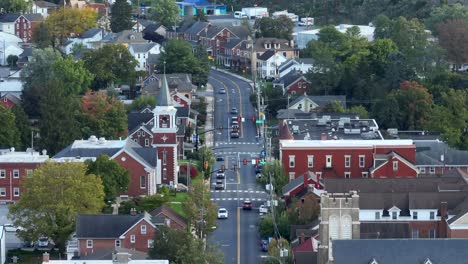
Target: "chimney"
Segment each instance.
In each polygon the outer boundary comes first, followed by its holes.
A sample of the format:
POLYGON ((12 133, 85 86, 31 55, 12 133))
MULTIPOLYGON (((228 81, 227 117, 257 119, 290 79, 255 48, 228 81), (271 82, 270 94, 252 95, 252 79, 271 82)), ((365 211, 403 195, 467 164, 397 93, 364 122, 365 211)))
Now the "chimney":
POLYGON ((448 214, 448 209, 447 202, 441 202, 440 208, 440 212, 441 220, 445 220, 447 218, 448 214))
POLYGON ((327 140, 327 134, 326 133, 322 133, 321 136, 321 140, 327 140))
POLYGON ((305 236, 303 232, 300 234, 300 244, 303 244, 305 240, 305 236))
POLYGON ((43 262, 47 262, 48 263, 50 259, 49 253, 45 252, 44 254, 43 252, 42 261, 43 262))
POLYGON ((137 215, 137 212, 135 208, 131 208, 130 213, 130 215, 134 216, 137 215))

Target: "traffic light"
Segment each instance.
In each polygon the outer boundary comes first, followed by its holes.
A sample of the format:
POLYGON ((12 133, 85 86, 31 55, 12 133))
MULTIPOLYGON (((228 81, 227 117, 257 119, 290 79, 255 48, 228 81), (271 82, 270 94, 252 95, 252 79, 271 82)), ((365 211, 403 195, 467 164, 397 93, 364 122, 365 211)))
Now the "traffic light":
POLYGON ((247 165, 247 159, 243 159, 243 165, 247 165))
POLYGON ((237 119, 237 120, 240 124, 241 120, 241 116, 238 116, 237 119))
POLYGON ((224 171, 225 171, 225 165, 221 165, 221 170, 224 171))

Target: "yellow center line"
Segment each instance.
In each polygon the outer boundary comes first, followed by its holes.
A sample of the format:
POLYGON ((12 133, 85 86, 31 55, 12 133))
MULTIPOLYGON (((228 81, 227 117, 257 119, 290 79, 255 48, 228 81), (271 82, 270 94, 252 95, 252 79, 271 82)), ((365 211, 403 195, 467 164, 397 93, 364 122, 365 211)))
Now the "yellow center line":
POLYGON ((241 263, 240 258, 240 226, 240 209, 238 206, 237 211, 237 263, 239 264, 241 263))

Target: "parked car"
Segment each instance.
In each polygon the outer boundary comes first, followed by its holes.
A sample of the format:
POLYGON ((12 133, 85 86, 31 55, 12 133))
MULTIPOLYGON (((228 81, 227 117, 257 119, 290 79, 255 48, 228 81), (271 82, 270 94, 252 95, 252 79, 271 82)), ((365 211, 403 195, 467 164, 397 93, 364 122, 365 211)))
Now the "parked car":
POLYGON ((215 186, 215 190, 223 190, 225 189, 224 180, 220 179, 217 179, 216 182, 215 186))
POLYGON ((256 164, 255 167, 255 173, 261 173, 263 168, 263 165, 261 164, 256 164))
POLYGON ((263 239, 260 241, 261 251, 266 252, 268 251, 268 245, 269 243, 267 239, 263 239))
POLYGON ((313 26, 313 22, 309 21, 299 21, 298 24, 298 26, 304 27, 305 26, 313 26))
POLYGON ((49 245, 49 238, 47 237, 40 237, 38 241, 37 242, 37 246, 40 247, 48 247, 49 245))
POLYGON ((253 207, 253 205, 251 201, 247 200, 245 200, 242 204, 242 208, 245 210, 251 210, 253 207))
POLYGON ((264 205, 260 205, 259 209, 259 213, 267 213, 268 211, 268 207, 267 207, 264 205))
POLYGON ((231 138, 239 138, 239 132, 235 131, 232 131, 230 135, 231 138))
POLYGON ((226 92, 225 88, 221 87, 219 90, 219 94, 226 94, 226 92))
POLYGON ((219 169, 216 173, 216 178, 221 179, 225 178, 225 174, 223 170, 219 169))
POLYGON ((219 208, 218 211, 218 219, 227 219, 228 217, 228 212, 226 208, 219 208))
POLYGON ((216 161, 224 161, 224 157, 222 156, 217 156, 216 159, 216 161))
POLYGON ((231 114, 237 114, 238 112, 236 107, 232 107, 231 112, 231 114))
POLYGON ((22 230, 24 229, 21 227, 16 227, 12 224, 4 224, 5 231, 8 232, 18 232, 22 230))

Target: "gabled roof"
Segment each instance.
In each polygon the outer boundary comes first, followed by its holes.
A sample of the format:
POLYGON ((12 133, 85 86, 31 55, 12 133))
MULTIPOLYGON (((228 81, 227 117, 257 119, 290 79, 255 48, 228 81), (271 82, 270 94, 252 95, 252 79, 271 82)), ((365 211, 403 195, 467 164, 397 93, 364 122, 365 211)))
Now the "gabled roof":
POLYGON ((102 32, 102 29, 98 28, 93 28, 89 29, 81 34, 80 38, 84 39, 88 38, 91 38, 98 34, 98 33, 102 32))
POLYGON ((460 150, 454 149, 450 147, 444 142, 437 140, 427 140, 421 141, 415 140, 416 150, 416 165, 424 165, 443 166, 444 164, 448 166, 453 165, 463 165, 468 166, 468 150, 460 150), (441 157, 444 157, 442 162, 441 157))
POLYGON ((159 44, 156 43, 132 43, 130 44, 130 48, 132 48, 135 53, 146 53, 153 48, 159 44))
POLYGON ((246 27, 242 26, 233 26, 227 25, 226 28, 228 28, 234 35, 243 40, 245 40, 249 38, 250 34, 249 30, 246 27))
POLYGON ((257 40, 256 38, 254 45, 254 49, 257 51, 261 51, 266 50, 265 45, 266 44, 279 44, 280 46, 278 50, 283 50, 281 51, 288 50, 294 50, 294 48, 290 46, 289 45, 289 41, 285 39, 271 38, 258 38, 257 40))
POLYGON ((77 238, 100 238, 117 239, 135 224, 145 217, 145 214, 134 215, 117 215, 103 214, 97 215, 81 214, 77 216, 76 230, 76 234, 77 238))
POLYGON ((468 239, 376 239, 352 239, 348 240, 333 240, 333 252, 334 264, 367 263, 374 259, 379 263, 421 263, 428 258, 433 263, 459 263, 466 259, 466 249, 468 246, 468 239))
POLYGON ((145 113, 135 112, 131 112, 127 114, 128 124, 128 131, 132 131, 143 124, 145 124, 151 120, 154 116, 154 114, 152 113, 145 113))
POLYGON ((143 33, 152 33, 154 32, 161 27, 165 28, 165 27, 159 24, 152 22, 154 23, 147 24, 143 30, 143 33))
POLYGON ((186 219, 171 208, 165 205, 163 205, 159 207, 150 212, 150 215, 155 216, 160 216, 160 214, 162 214, 168 217, 173 221, 182 226, 185 227, 189 224, 188 223, 186 219))
POLYGON ((12 102, 16 105, 20 104, 21 100, 21 99, 14 95, 10 93, 6 93, 6 94, 1 97, 0 96, 0 101, 7 99, 8 100, 12 102))
POLYGON ((290 130, 286 120, 283 120, 283 124, 280 126, 279 135, 280 140, 293 140, 294 138, 290 130))
POLYGON ((189 117, 190 109, 186 107, 174 107, 177 109, 176 118, 187 118, 189 117))
POLYGON ((284 85, 284 88, 287 88, 295 82, 300 79, 303 78, 305 79, 304 75, 300 73, 297 71, 290 71, 290 72, 279 79, 276 80, 272 83, 275 84, 280 84, 284 85))
POLYGON ((310 171, 307 171, 302 175, 291 181, 282 188, 282 191, 283 195, 289 195, 289 193, 299 187, 303 187, 304 185, 304 177, 307 177, 306 181, 308 182, 311 180, 317 182, 317 178, 316 174, 310 171))
POLYGON ((232 38, 230 39, 229 39, 225 45, 225 49, 232 49, 234 48, 242 42, 244 40, 237 38, 232 38))
POLYGON ((6 13, 1 15, 0 16, 0 22, 5 23, 11 23, 16 21, 21 15, 22 14, 16 13, 6 13))
POLYGON ((198 35, 203 30, 207 27, 208 27, 210 23, 208 22, 197 21, 191 25, 186 31, 185 29, 185 33, 194 35, 198 35))
POLYGON ((133 32, 132 30, 125 30, 120 32, 114 33, 110 33, 105 36, 102 41, 104 42, 111 43, 147 43, 148 41, 143 38, 142 33, 133 32))
POLYGON ((34 1, 33 3, 39 7, 44 8, 55 8, 59 6, 55 4, 50 2, 40 0, 38 1, 34 1))
POLYGON ((44 19, 44 17, 40 14, 36 13, 32 13, 30 14, 24 14, 24 17, 28 20, 32 22, 45 20, 44 19))
MULTIPOLYGON (((389 162, 389 158, 391 157, 395 158, 399 160, 412 169, 418 173, 419 171, 416 166, 415 166, 410 162, 406 159, 400 155, 393 151, 385 155, 381 155, 385 158, 385 162, 379 163, 378 167, 377 165, 377 161, 374 167, 371 170, 372 173, 379 169, 380 168, 385 164, 389 162)), ((382 160, 381 158, 380 160, 382 160)))
POLYGON ((346 96, 344 95, 323 96, 311 96, 304 93, 304 94, 298 97, 293 101, 290 103, 290 107, 292 107, 303 100, 309 99, 311 101, 315 103, 319 106, 323 106, 330 102, 335 101, 339 102, 343 107, 346 107, 346 96))
POLYGON ((275 55, 277 53, 273 50, 268 50, 266 51, 262 54, 259 56, 258 55, 258 60, 265 61, 266 61, 275 55))

